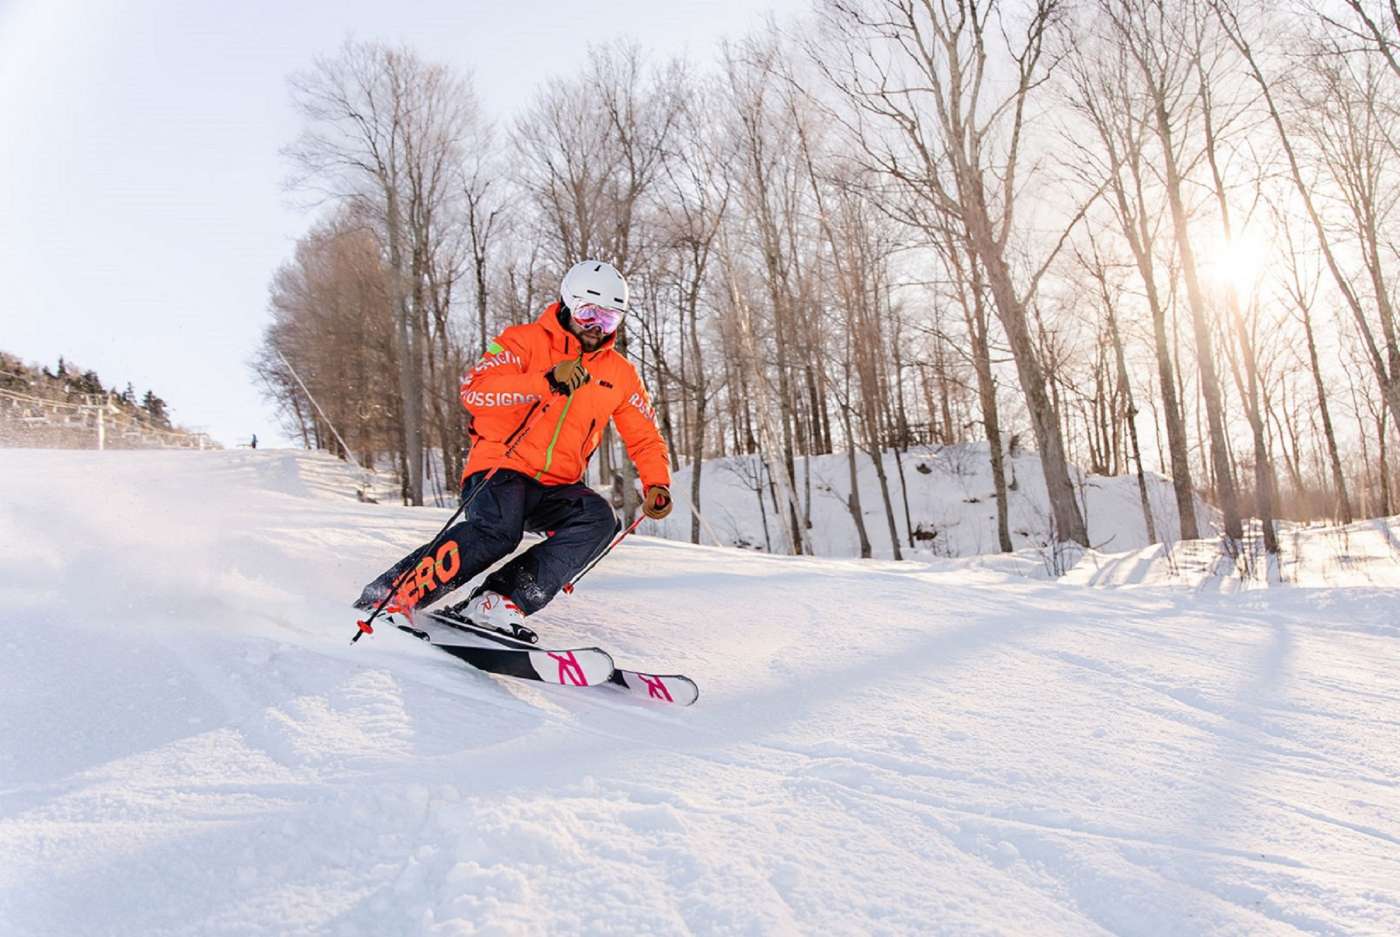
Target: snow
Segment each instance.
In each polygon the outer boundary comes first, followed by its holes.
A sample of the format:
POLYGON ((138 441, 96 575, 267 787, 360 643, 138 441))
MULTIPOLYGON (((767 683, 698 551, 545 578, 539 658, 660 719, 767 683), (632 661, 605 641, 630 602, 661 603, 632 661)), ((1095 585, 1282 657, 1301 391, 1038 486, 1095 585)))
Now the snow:
MULTIPOLYGON (((995 495, 987 443, 970 443, 944 446, 915 446, 898 458, 892 449, 881 453, 902 550, 925 557, 966 557, 996 552, 998 548, 995 495), (922 537, 911 551, 901 485, 908 487, 909 520, 922 537)), ((785 552, 770 497, 761 513, 754 487, 759 476, 754 456, 707 460, 702 466, 701 515, 710 532, 702 532, 701 542, 785 552)), ((806 504, 807 474, 811 474, 812 547, 817 556, 860 556, 857 532, 848 507, 850 484, 847 455, 841 452, 798 459, 795 465, 799 499, 806 504)), ((1074 468, 1072 474, 1093 547, 1101 551, 1122 552, 1149 544, 1135 476, 1099 477, 1074 468)), ((1008 483, 1008 525, 1014 549, 1035 552, 1053 542, 1049 505, 1039 456, 1023 452, 1005 458, 1008 483)), ((857 478, 864 520, 874 557, 893 557, 888 521, 873 460, 863 452, 857 454, 857 478)), ((1160 535, 1174 541, 1180 536, 1170 479, 1147 473, 1148 497, 1160 535)), ((689 500, 692 468, 688 465, 675 473, 672 489, 677 495, 677 510, 653 533, 672 539, 690 541, 691 519, 689 500)), ((1198 501, 1198 517, 1203 531, 1213 521, 1213 509, 1198 501)))
MULTIPOLYGON (((505 934, 1394 934, 1400 931, 1400 593, 1377 553, 1368 579, 1338 583, 1327 573, 1359 564, 1323 558, 1329 534, 1315 534, 1317 581, 1271 589, 1201 590, 1167 575, 1118 576, 1119 589, 1031 578, 978 561, 793 558, 637 536, 534 621, 548 641, 599 643, 623 665, 680 670, 698 679, 703 696, 690 710, 635 702, 605 690, 549 687, 478 674, 406 636, 381 629, 355 646, 348 602, 366 579, 437 529, 448 512, 356 502, 354 473, 325 456, 286 452, 0 452, 0 805, 0 935, 505 934)), ((1145 561, 1091 554, 1098 566, 1145 561)))
POLYGON ((1321 588, 1400 587, 1400 516, 1370 519, 1343 526, 1280 523, 1280 558, 1267 564, 1254 537, 1252 550, 1239 557, 1225 556, 1218 541, 1199 541, 1153 545, 1121 554, 1104 555, 1091 550, 1082 556, 1062 581, 1102 587, 1179 584, 1198 590, 1235 591, 1266 588, 1281 581, 1294 586, 1321 588))

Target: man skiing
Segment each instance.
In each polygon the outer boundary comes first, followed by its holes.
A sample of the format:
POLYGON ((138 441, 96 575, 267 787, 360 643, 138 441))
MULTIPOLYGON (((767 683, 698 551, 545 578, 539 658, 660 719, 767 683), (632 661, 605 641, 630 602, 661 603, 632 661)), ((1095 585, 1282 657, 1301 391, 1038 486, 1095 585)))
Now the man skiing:
POLYGON ((613 420, 644 485, 644 514, 657 520, 671 513, 669 458, 646 391, 634 367, 612 347, 628 303, 629 290, 621 274, 608 263, 592 260, 573 265, 562 280, 559 302, 550 304, 534 322, 505 329, 488 347, 480 362, 463 379, 459 398, 472 417, 469 431, 472 442, 462 481, 462 498, 474 495, 466 519, 446 530, 431 552, 415 551, 366 586, 355 607, 374 609, 399 582, 386 608, 410 613, 439 599, 514 551, 526 530, 545 533, 547 537, 490 574, 460 611, 473 622, 515 634, 523 625, 523 617, 539 610, 612 539, 620 527, 610 503, 581 481, 609 419, 613 420))

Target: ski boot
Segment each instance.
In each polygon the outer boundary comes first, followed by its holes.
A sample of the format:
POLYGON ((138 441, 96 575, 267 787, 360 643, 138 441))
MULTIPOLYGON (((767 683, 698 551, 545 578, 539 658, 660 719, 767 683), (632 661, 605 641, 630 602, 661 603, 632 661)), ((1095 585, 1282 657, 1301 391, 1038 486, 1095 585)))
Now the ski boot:
POLYGON ((517 640, 533 644, 538 643, 538 634, 524 624, 524 614, 511 598, 480 587, 467 600, 448 609, 452 614, 479 628, 490 629, 517 640))
POLYGON ((380 612, 392 621, 391 615, 400 614, 412 624, 415 616, 415 609, 413 603, 404 601, 404 594, 389 596, 387 587, 378 581, 365 586, 361 596, 352 604, 355 609, 363 611, 372 611, 384 603, 380 612), (388 602, 384 601, 388 595, 388 602))

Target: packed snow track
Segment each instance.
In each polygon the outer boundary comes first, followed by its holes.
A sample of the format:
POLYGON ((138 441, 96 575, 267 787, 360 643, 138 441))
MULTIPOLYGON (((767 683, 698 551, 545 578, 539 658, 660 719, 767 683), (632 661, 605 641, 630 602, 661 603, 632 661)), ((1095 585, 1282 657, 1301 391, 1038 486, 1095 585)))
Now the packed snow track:
POLYGON ((963 565, 779 557, 635 537, 531 622, 549 643, 600 644, 623 666, 689 673, 702 687, 701 701, 689 710, 631 701, 604 689, 550 687, 484 675, 389 628, 352 646, 351 600, 366 580, 438 529, 446 511, 357 503, 350 472, 329 457, 287 452, 75 452, 0 451, 0 935, 29 935, 904 934, 1400 934, 1400 589, 1288 587, 1229 595, 1164 586, 1112 589, 1031 580, 963 565))

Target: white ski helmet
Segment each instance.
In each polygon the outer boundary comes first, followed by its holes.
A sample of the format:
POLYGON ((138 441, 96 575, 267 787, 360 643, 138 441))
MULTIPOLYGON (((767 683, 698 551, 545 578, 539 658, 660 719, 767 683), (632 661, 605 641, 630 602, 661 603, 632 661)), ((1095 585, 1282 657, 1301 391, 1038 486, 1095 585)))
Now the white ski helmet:
POLYGON ((562 279, 560 290, 561 300, 571 309, 590 303, 627 312, 629 292, 626 281, 613 266, 605 262, 594 260, 586 260, 572 266, 562 279))

